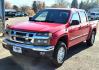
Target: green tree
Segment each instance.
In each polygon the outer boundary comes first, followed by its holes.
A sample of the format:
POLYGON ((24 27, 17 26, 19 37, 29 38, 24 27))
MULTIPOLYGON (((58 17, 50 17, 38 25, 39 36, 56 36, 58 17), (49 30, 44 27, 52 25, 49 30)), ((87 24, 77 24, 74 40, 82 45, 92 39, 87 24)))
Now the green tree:
POLYGON ((90 9, 98 6, 98 2, 95 0, 96 1, 89 0, 85 0, 87 1, 82 1, 79 6, 80 9, 85 9, 87 11, 90 9))
POLYGON ((38 1, 38 6, 37 4, 38 11, 44 9, 45 7, 45 2, 38 1))
POLYGON ((27 6, 24 5, 20 7, 20 10, 23 12, 27 12, 28 8, 29 10, 30 8, 31 7, 27 6))
POLYGON ((77 0, 73 0, 71 6, 71 8, 78 8, 78 1, 77 0))
POLYGON ((37 1, 34 1, 32 5, 32 9, 34 10, 35 14, 38 10, 37 7, 38 9, 37 5, 37 1))
POLYGON ((84 9, 84 2, 82 0, 79 6, 80 9, 84 9))
POLYGON ((11 9, 12 7, 10 2, 9 1, 5 1, 5 9, 11 9))
POLYGON ((99 4, 99 0, 96 0, 96 3, 99 4))
POLYGON ((54 2, 56 3, 51 6, 52 7, 53 7, 58 8, 56 7, 60 8, 64 8, 69 7, 69 3, 65 0, 57 0, 54 2))
POLYGON ((32 5, 32 9, 33 9, 35 13, 40 10, 44 9, 45 7, 45 2, 39 1, 34 1, 32 5))
POLYGON ((16 11, 20 11, 19 10, 18 6, 14 5, 13 4, 13 9, 15 9, 16 11))
POLYGON ((56 3, 58 6, 59 7, 66 7, 66 1, 64 0, 57 0, 56 3))

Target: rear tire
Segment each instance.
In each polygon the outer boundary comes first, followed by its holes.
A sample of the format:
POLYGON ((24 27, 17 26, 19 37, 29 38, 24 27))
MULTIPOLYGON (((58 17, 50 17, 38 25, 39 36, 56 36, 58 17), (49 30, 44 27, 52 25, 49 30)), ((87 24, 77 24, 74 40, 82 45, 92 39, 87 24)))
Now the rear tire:
POLYGON ((95 34, 96 36, 95 31, 92 31, 92 33, 89 39, 89 40, 86 41, 86 42, 88 46, 92 46, 94 44, 95 40, 95 34))
POLYGON ((60 40, 56 46, 55 50, 54 51, 53 58, 53 62, 56 67, 59 67, 60 66, 64 63, 67 52, 67 48, 65 43, 61 41, 60 40))

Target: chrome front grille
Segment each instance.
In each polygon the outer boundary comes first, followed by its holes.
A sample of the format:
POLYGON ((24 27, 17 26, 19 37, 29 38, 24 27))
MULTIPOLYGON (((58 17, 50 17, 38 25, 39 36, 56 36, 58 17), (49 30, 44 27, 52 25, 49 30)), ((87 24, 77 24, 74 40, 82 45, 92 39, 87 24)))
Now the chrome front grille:
POLYGON ((10 39, 16 42, 24 43, 29 44, 31 44, 31 40, 32 40, 34 35, 36 34, 34 33, 29 32, 31 33, 27 32, 25 32, 19 31, 11 30, 10 35, 11 38, 10 39))
POLYGON ((26 36, 27 33, 17 32, 16 31, 16 35, 21 36, 26 36))

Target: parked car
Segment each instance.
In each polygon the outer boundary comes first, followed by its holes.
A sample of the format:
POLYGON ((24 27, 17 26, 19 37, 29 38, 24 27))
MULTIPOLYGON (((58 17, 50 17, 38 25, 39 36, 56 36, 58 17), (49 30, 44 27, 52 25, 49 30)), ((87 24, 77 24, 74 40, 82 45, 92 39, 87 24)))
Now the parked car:
POLYGON ((88 17, 85 11, 80 9, 64 9, 53 8, 49 9, 46 9, 39 12, 34 16, 29 18, 30 21, 21 23, 16 25, 8 26, 6 30, 6 36, 2 43, 4 48, 8 49, 13 55, 20 54, 24 54, 22 55, 28 54, 42 56, 46 56, 50 58, 51 58, 52 62, 57 66, 59 66, 63 64, 68 53, 67 54, 68 49, 75 45, 84 42, 82 41, 86 41, 86 43, 88 46, 92 46, 94 44, 95 38, 97 31, 97 21, 88 21, 88 17))
POLYGON ((8 17, 15 17, 16 13, 17 12, 13 12, 9 11, 11 12, 5 12, 5 16, 8 17))
POLYGON ((90 13, 90 18, 94 20, 99 20, 99 12, 92 12, 94 13, 90 13))
POLYGON ((14 15, 17 17, 27 16, 27 14, 23 12, 18 12, 14 15))

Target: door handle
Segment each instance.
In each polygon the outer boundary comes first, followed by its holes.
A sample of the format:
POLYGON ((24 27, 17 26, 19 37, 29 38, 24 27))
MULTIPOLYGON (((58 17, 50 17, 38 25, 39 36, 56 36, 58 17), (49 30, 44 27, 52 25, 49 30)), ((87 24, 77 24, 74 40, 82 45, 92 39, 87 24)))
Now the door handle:
POLYGON ((80 25, 79 29, 83 28, 81 27, 80 25))
POLYGON ((88 24, 84 27, 87 28, 89 25, 88 24))
POLYGON ((89 27, 89 24, 87 24, 87 27, 89 27))

